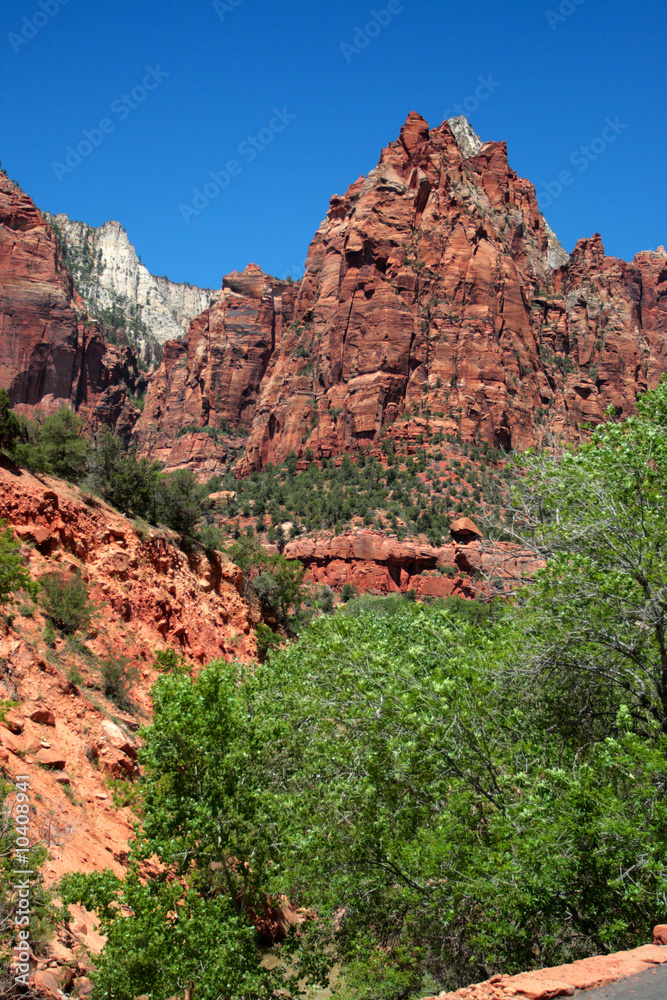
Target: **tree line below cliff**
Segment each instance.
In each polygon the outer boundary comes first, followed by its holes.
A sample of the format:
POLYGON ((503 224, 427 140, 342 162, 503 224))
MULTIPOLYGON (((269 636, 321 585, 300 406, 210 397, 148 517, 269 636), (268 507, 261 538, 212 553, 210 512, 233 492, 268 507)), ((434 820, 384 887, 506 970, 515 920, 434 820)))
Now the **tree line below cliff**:
POLYGON ((667 515, 664 486, 667 476, 667 384, 640 400, 638 416, 597 429, 588 444, 556 456, 527 456, 508 503, 513 525, 546 559, 545 567, 511 604, 495 602, 484 614, 474 603, 427 607, 398 599, 352 614, 322 616, 260 666, 212 663, 195 677, 176 659, 154 688, 154 719, 143 735, 142 821, 123 882, 109 873, 67 876, 61 892, 100 913, 108 941, 95 977, 98 996, 128 1000, 142 993, 160 1000, 192 988, 200 999, 301 995, 304 982, 326 984, 331 966, 340 966, 335 988, 339 996, 394 999, 420 996, 494 974, 553 964, 644 942, 667 907, 667 515), (262 961, 257 929, 287 900, 299 917, 268 963, 262 961), (161 874, 146 878, 145 859, 158 857, 161 874))

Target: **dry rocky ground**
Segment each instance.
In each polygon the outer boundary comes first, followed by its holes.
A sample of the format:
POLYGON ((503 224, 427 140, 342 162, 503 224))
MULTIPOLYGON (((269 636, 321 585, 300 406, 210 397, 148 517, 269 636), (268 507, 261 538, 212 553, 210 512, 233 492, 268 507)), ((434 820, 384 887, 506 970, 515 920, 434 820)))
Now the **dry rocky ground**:
MULTIPOLYGON (((10 524, 23 544, 22 553, 34 580, 48 573, 81 573, 98 611, 87 636, 44 640, 46 620, 39 606, 24 597, 0 631, 0 697, 11 704, 0 724, 0 766, 9 782, 18 774, 29 774, 32 828, 49 849, 43 880, 52 885, 68 870, 93 871, 109 868, 121 876, 135 817, 131 808, 137 767, 138 727, 151 719, 150 689, 156 678, 155 654, 172 648, 194 666, 215 658, 248 660, 255 654, 254 631, 256 613, 240 595, 241 575, 223 556, 185 555, 166 533, 134 526, 107 505, 57 481, 41 480, 4 462, 0 468, 0 518, 10 524), (107 658, 121 654, 137 675, 130 692, 131 707, 123 712, 104 694, 99 665, 107 658)), ((46 955, 37 955, 37 983, 53 992, 56 984, 84 997, 89 990, 87 952, 94 954, 102 945, 92 917, 79 907, 72 907, 73 922, 62 927, 46 955)))

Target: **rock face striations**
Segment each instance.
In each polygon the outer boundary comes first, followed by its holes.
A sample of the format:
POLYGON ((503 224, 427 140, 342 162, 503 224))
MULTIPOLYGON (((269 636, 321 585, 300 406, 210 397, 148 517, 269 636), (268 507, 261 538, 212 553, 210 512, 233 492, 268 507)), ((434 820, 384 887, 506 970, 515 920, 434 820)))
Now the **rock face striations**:
POLYGON ((71 277, 66 269, 52 230, 29 197, 0 173, 0 387, 6 390, 13 405, 29 415, 37 407, 47 410, 69 405, 95 420, 108 424, 124 436, 129 435, 138 412, 128 404, 126 387, 134 388, 139 378, 135 356, 128 345, 111 346, 105 339, 99 324, 91 321, 77 306, 71 277))
POLYGON ((260 396, 243 468, 282 459, 291 449, 328 455, 374 439, 389 423, 424 412, 432 416, 431 429, 462 435, 463 440, 484 439, 498 448, 524 447, 540 441, 545 426, 575 438, 582 423, 600 420, 609 404, 630 413, 637 393, 654 384, 665 369, 664 342, 667 331, 667 258, 664 253, 638 255, 631 265, 605 256, 599 235, 580 242, 569 260, 539 213, 533 186, 509 168, 505 143, 480 143, 460 119, 431 131, 423 118, 411 113, 398 140, 383 151, 378 167, 331 201, 329 212, 312 243, 295 311, 295 322, 273 357, 260 396))
POLYGON ((89 312, 94 316, 109 314, 122 318, 130 338, 146 362, 158 361, 163 355, 161 345, 167 341, 185 336, 191 320, 203 312, 209 305, 211 290, 172 282, 165 277, 154 277, 140 261, 125 229, 117 222, 111 221, 96 229, 61 214, 47 217, 56 233, 69 269, 89 312))
POLYGON ((222 471, 243 447, 254 421, 259 396, 269 364, 278 349, 292 320, 298 286, 267 277, 258 266, 251 264, 242 273, 234 272, 224 278, 222 291, 214 295, 209 309, 192 322, 187 340, 166 343, 164 361, 150 381, 143 414, 137 426, 135 435, 141 453, 159 459, 169 470, 187 467, 196 468, 199 473, 209 475, 222 471))
MULTIPOLYGON (((637 393, 654 385, 667 367, 667 256, 664 251, 638 254, 631 264, 606 256, 599 235, 580 241, 569 258, 539 212, 534 187, 509 168, 505 143, 480 141, 464 118, 454 119, 433 130, 414 112, 373 171, 331 201, 329 212, 314 238, 298 294, 262 276, 257 269, 227 278, 221 297, 192 326, 185 345, 169 345, 164 363, 155 376, 139 431, 142 450, 165 456, 168 439, 184 425, 217 428, 222 420, 250 429, 240 473, 283 459, 292 450, 327 457, 372 441, 390 426, 403 436, 426 421, 430 433, 459 434, 464 441, 482 439, 505 450, 539 443, 547 429, 576 440, 582 428, 601 419, 609 405, 626 414, 632 411, 637 393)), ((195 453, 178 452, 176 463, 198 464, 195 453)))

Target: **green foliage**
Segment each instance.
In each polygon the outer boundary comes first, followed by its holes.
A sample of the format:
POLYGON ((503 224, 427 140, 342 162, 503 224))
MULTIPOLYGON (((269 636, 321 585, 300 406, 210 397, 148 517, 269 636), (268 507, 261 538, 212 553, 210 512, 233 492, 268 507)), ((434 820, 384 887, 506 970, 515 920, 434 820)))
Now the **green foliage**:
MULTIPOLYGON (((226 550, 231 559, 243 572, 248 596, 257 598, 266 617, 289 634, 293 634, 297 631, 301 618, 300 613, 304 597, 303 578, 305 570, 302 564, 295 560, 289 560, 281 554, 269 555, 256 537, 242 536, 226 550)), ((263 633, 262 644, 269 638, 263 633)))
POLYGON ((271 974, 259 965, 255 934, 251 925, 238 914, 225 895, 206 897, 189 884, 184 890, 180 882, 167 883, 164 879, 151 879, 144 885, 133 867, 123 882, 109 871, 86 876, 76 873, 66 877, 61 892, 66 903, 80 902, 101 914, 103 932, 108 935, 108 941, 94 973, 95 995, 106 1000, 132 1000, 141 993, 155 1000, 167 1000, 175 995, 183 996, 190 983, 194 982, 197 1000, 251 1000, 270 995, 271 974), (127 916, 111 903, 121 904, 131 916, 127 916))
POLYGON ((285 643, 285 638, 282 634, 275 632, 269 627, 263 623, 259 623, 256 628, 255 633, 258 660, 262 664, 272 651, 279 649, 285 643))
POLYGON ((133 874, 124 885, 79 878, 77 899, 101 912, 111 932, 96 984, 109 997, 113 971, 118 968, 119 999, 139 994, 153 976, 160 997, 172 995, 194 978, 199 995, 210 996, 209 966, 242 997, 239 975, 272 996, 287 973, 320 979, 332 961, 341 963, 341 995, 393 1000, 529 967, 554 964, 645 940, 667 903, 667 737, 634 729, 631 712, 619 710, 614 733, 573 748, 550 723, 542 687, 507 670, 522 654, 524 639, 511 615, 472 617, 457 601, 429 608, 395 595, 345 614, 318 617, 291 643, 251 669, 215 662, 193 678, 180 671, 162 675, 154 690, 155 721, 144 733, 143 831, 135 848, 136 858, 158 856, 165 874, 141 884, 133 874), (249 911, 285 893, 295 906, 311 906, 318 918, 276 951, 283 972, 262 971, 250 956, 256 942, 249 911), (191 935, 200 934, 210 948, 203 967, 193 971, 191 935), (123 918, 109 903, 120 895, 135 915, 123 918), (222 931, 217 945, 206 936, 216 920, 222 931), (183 914, 184 927, 173 925, 172 913, 183 914), (168 892, 183 896, 182 910, 168 892))
POLYGON ((139 460, 125 451, 120 440, 105 429, 99 433, 96 447, 90 458, 89 476, 88 481, 91 489, 109 503, 128 516, 138 516, 155 523, 160 500, 161 472, 159 463, 144 459, 139 460))
POLYGON ((0 449, 11 455, 17 442, 21 439, 23 433, 20 421, 15 414, 11 412, 9 396, 3 388, 0 392, 0 449))
POLYGON ((124 656, 109 656, 102 661, 101 665, 102 687, 103 693, 122 711, 129 711, 132 707, 129 689, 138 676, 138 669, 129 667, 129 659, 124 656))
POLYGON ((315 605, 325 614, 329 614, 333 613, 335 606, 335 598, 334 591, 327 585, 322 585, 314 594, 315 605))
POLYGON ((97 608, 90 600, 86 583, 78 572, 69 577, 62 573, 55 572, 45 575, 39 582, 42 593, 41 598, 43 609, 50 623, 63 633, 71 635, 88 629, 97 613, 97 608))
POLYGON ((161 521, 184 537, 194 539, 196 535, 196 527, 206 507, 207 488, 198 483, 193 473, 188 470, 180 470, 167 476, 162 476, 159 504, 157 516, 161 521))
POLYGON ((595 430, 589 443, 554 460, 538 456, 526 460, 519 476, 515 514, 516 532, 531 536, 537 551, 549 561, 523 595, 518 613, 526 633, 527 651, 521 661, 544 678, 549 677, 554 709, 581 732, 582 726, 606 733, 613 727, 620 703, 626 703, 636 723, 648 727, 652 719, 667 731, 667 571, 665 483, 667 479, 667 379, 638 402, 638 415, 622 423, 611 422, 595 430))
POLYGON ((356 596, 357 592, 355 587, 350 583, 345 583, 342 587, 340 593, 341 602, 346 603, 356 596))
POLYGON ((28 441, 16 444, 14 450, 17 461, 31 471, 59 477, 75 483, 81 482, 86 474, 91 446, 84 433, 84 422, 68 408, 62 408, 40 421, 30 421, 27 430, 28 441))
POLYGON ((156 654, 154 664, 156 670, 162 673, 169 673, 177 671, 187 670, 187 661, 172 649, 160 651, 156 654))
MULTIPOLYGON (((320 466, 311 460, 306 470, 299 471, 296 453, 291 452, 280 466, 267 464, 263 471, 237 481, 231 473, 224 478, 223 488, 237 493, 237 501, 229 504, 228 514, 232 516, 238 511, 246 518, 254 518, 257 533, 267 532, 271 541, 279 542, 278 524, 290 521, 294 527, 291 535, 322 529, 339 531, 356 519, 365 523, 367 527, 389 520, 397 534, 424 533, 433 545, 440 545, 447 536, 454 512, 456 492, 449 493, 449 482, 440 481, 438 463, 443 455, 422 449, 416 460, 407 455, 397 455, 394 442, 383 441, 387 464, 361 451, 353 456, 344 455, 337 466, 335 461, 322 460, 320 466), (271 516, 271 527, 266 520, 267 511, 271 516)), ((465 505, 466 512, 476 515, 479 507, 498 506, 503 496, 503 469, 488 468, 478 488, 478 500, 469 500, 465 505)), ((451 488, 472 486, 477 474, 475 468, 451 458, 450 471, 457 474, 451 488)), ((491 457, 496 462, 499 456, 485 445, 474 449, 480 461, 491 457)), ((456 445, 457 451, 464 451, 464 445, 456 445)))
POLYGON ((168 475, 162 474, 160 463, 144 459, 137 459, 135 455, 126 451, 119 439, 104 429, 99 435, 96 448, 90 457, 88 483, 91 489, 127 516, 139 518, 153 524, 161 524, 177 532, 187 541, 199 541, 207 548, 221 548, 223 543, 219 530, 208 520, 212 513, 208 487, 198 482, 191 471, 183 470, 168 475))
POLYGON ((38 590, 37 586, 32 580, 29 573, 26 569, 20 553, 20 545, 15 539, 13 532, 9 527, 5 527, 5 522, 0 520, 0 607, 4 606, 13 602, 17 594, 22 590, 34 597, 38 590))
POLYGON ((285 860, 285 890, 308 899, 322 917, 346 911, 334 941, 352 995, 395 996, 422 991, 425 976, 449 987, 482 978, 494 972, 548 965, 644 940, 667 899, 666 741, 657 737, 648 742, 626 730, 578 752, 568 751, 541 721, 540 707, 527 689, 504 683, 495 665, 517 656, 513 623, 507 621, 467 622, 451 608, 429 610, 407 602, 393 614, 366 613, 317 619, 294 645, 273 655, 260 679, 269 705, 278 697, 301 746, 290 749, 297 766, 284 785, 300 806, 293 849, 285 860), (378 945, 388 957, 377 962, 378 945))
POLYGON ((66 902, 80 902, 99 913, 108 941, 94 977, 97 996, 126 1000, 145 992, 158 1000, 182 993, 192 980, 198 1000, 269 997, 284 988, 287 996, 298 995, 300 973, 315 982, 323 980, 327 963, 315 956, 308 927, 276 949, 278 968, 263 968, 251 911, 263 912, 266 897, 279 904, 273 888, 279 879, 281 850, 279 835, 284 805, 271 793, 276 767, 272 735, 285 724, 254 712, 261 692, 251 673, 240 674, 236 666, 214 662, 194 679, 181 672, 162 675, 154 689, 154 721, 143 734, 143 834, 134 848, 129 874, 123 883, 109 872, 68 876, 60 890, 66 902), (139 861, 154 856, 160 860, 165 872, 147 880, 139 878, 139 861), (121 914, 117 902, 128 908, 121 914))
POLYGON ((253 579, 253 586, 258 596, 264 613, 273 617, 280 626, 289 627, 297 620, 303 597, 303 578, 305 570, 302 564, 296 560, 290 561, 280 554, 267 558, 264 570, 253 579))

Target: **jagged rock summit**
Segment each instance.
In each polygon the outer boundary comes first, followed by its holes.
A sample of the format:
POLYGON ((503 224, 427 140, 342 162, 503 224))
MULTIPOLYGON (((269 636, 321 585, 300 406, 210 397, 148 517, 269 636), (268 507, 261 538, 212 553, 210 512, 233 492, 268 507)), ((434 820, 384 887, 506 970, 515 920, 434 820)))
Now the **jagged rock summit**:
POLYGON ((109 221, 97 229, 59 214, 47 217, 57 235, 69 270, 89 312, 94 316, 114 315, 124 320, 130 340, 147 363, 163 357, 162 346, 166 341, 186 336, 191 321, 208 307, 212 290, 173 282, 166 278, 153 276, 139 259, 126 231, 119 222, 109 221))
POLYGON ((377 167, 334 198, 309 250, 305 274, 297 289, 253 272, 241 285, 237 274, 225 279, 222 297, 192 325, 185 345, 167 347, 167 358, 152 380, 136 438, 143 454, 161 441, 159 456, 178 467, 186 459, 182 449, 172 456, 166 446, 186 425, 192 436, 190 467, 221 471, 233 456, 217 433, 226 426, 242 427, 248 435, 240 474, 283 459, 290 452, 326 457, 372 442, 383 432, 411 436, 443 433, 508 449, 539 444, 547 430, 575 440, 612 405, 621 413, 632 413, 637 394, 654 385, 667 367, 664 344, 667 331, 667 271, 661 254, 638 254, 631 264, 606 256, 599 234, 580 241, 569 258, 540 214, 533 185, 509 167, 505 142, 482 142, 464 118, 452 119, 433 129, 415 112, 409 115, 397 140, 384 149, 377 167))

